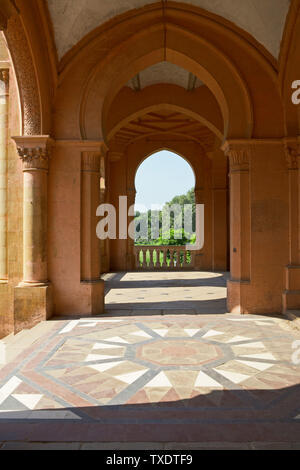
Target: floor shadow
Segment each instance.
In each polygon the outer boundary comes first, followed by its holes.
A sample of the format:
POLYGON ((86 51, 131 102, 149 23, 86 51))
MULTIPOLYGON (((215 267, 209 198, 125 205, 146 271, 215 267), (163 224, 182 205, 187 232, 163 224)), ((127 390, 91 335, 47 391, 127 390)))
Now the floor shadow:
MULTIPOLYGON (((165 271, 155 272, 147 271, 146 273, 142 272, 120 273, 111 273, 104 276, 105 281, 106 311, 120 310, 140 312, 146 310, 148 314, 160 314, 165 311, 192 314, 223 314, 227 312, 226 301, 226 296, 219 298, 210 300, 209 296, 219 295, 214 289, 217 288, 226 288, 226 281, 228 277, 228 273, 199 273, 199 278, 194 278, 186 279, 182 273, 178 272, 178 277, 173 279, 163 279, 164 274, 171 274, 171 276, 177 276, 173 271, 165 271), (207 288, 205 294, 203 291, 203 299, 195 299, 194 292, 189 290, 189 288, 207 288), (169 288, 177 288, 181 298, 180 300, 169 299, 169 288), (124 295, 126 298, 126 289, 132 289, 136 290, 135 299, 129 298, 124 301, 124 295), (162 299, 158 301, 153 300, 153 293, 151 289, 165 290, 157 295, 162 299), (126 279, 127 275, 132 275, 134 279, 126 279), (113 300, 108 296, 113 293, 113 300), (216 276, 211 278, 210 274, 216 276), (153 280, 148 278, 153 276, 153 280), (162 278, 158 278, 161 274, 162 278)), ((190 270, 191 275, 196 273, 190 270)))
POLYGON ((134 311, 133 314, 143 314, 145 310, 153 311, 153 315, 159 311, 167 311, 168 314, 184 313, 189 314, 223 314, 227 313, 226 298, 221 299, 216 299, 209 301, 204 300, 202 301, 177 301, 155 302, 138 302, 130 303, 114 302, 116 303, 108 302, 104 305, 107 312, 118 310, 134 311))
POLYGON ((188 399, 180 399, 175 389, 168 390, 158 402, 150 403, 145 391, 141 390, 125 404, 69 407, 58 409, 28 410, 13 412, 0 412, 0 441, 6 441, 71 442, 202 442, 274 442, 300 442, 300 424, 299 407, 300 385, 279 389, 257 390, 245 390, 239 387, 234 390, 214 391, 206 394, 193 392, 195 396, 188 399), (139 403, 129 403, 134 399, 139 403))

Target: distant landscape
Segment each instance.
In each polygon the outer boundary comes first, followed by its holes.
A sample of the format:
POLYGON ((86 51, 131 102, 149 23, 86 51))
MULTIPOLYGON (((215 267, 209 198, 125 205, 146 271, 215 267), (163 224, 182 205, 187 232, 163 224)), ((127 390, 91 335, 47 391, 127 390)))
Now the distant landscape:
POLYGON ((161 210, 156 210, 151 212, 151 210, 142 213, 137 211, 135 214, 135 224, 136 230, 135 241, 135 245, 183 245, 195 243, 195 197, 194 188, 191 188, 186 194, 175 196, 171 201, 166 203, 161 210), (191 205, 192 217, 192 232, 187 232, 184 228, 179 231, 176 227, 176 222, 180 222, 181 216, 183 221, 184 206, 187 204, 191 205), (170 212, 170 233, 163 233, 163 226, 162 222, 164 213, 169 210, 168 208, 176 203, 182 207, 181 214, 174 214, 174 212, 170 212), (151 233, 151 216, 153 221, 158 219, 159 231, 157 238, 152 238, 151 233), (142 238, 139 233, 141 226, 148 226, 148 239, 142 238))

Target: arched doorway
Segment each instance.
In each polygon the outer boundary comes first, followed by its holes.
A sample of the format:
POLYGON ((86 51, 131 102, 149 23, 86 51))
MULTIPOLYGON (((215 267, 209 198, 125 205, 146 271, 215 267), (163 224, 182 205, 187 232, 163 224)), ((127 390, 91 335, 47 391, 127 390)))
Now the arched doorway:
POLYGON ((195 244, 195 220, 196 216, 195 205, 195 174, 189 163, 179 155, 169 151, 165 150, 156 152, 149 156, 141 163, 136 172, 135 181, 136 196, 135 201, 135 219, 136 229, 134 243, 134 252, 136 264, 136 269, 192 269, 194 258, 194 250, 187 250, 187 244, 195 244))
MULTIPOLYGON (((167 145, 161 146, 158 151, 155 142, 140 142, 136 147, 132 146, 126 155, 126 174, 128 205, 135 206, 134 217, 129 218, 129 225, 136 224, 135 237, 124 240, 110 240, 112 271, 118 274, 105 276, 106 281, 106 310, 145 311, 155 314, 159 311, 172 309, 184 313, 207 313, 212 310, 216 313, 224 313, 226 309, 226 297, 227 243, 227 193, 226 182, 227 172, 226 159, 218 161, 217 156, 213 161, 200 149, 199 145, 190 142, 186 139, 167 145), (199 248, 195 243, 196 205, 203 207, 203 229, 204 244, 199 248), (222 174, 225 184, 223 191, 213 188, 214 180, 222 174), (191 215, 191 225, 188 220, 189 210, 191 215), (221 267, 215 266, 219 262, 221 267)), ((120 175, 120 160, 115 168, 116 178, 120 175)), ((111 193, 112 201, 117 199, 111 193)))

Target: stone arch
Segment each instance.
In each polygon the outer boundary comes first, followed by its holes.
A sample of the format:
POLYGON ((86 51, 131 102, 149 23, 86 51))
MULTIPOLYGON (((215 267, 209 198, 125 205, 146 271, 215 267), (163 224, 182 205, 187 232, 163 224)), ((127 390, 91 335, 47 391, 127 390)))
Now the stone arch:
POLYGON ((208 159, 208 158, 204 149, 199 142, 193 141, 195 142, 190 141, 191 145, 197 146, 199 150, 198 158, 196 159, 190 151, 189 153, 189 146, 185 143, 176 141, 176 135, 172 133, 171 134, 163 135, 159 133, 155 133, 157 138, 161 137, 161 141, 146 142, 145 137, 140 139, 145 141, 141 143, 140 147, 142 150, 134 151, 135 157, 128 162, 126 179, 128 188, 135 189, 135 181, 136 173, 140 165, 150 156, 162 150, 167 150, 178 155, 186 161, 190 165, 195 177, 195 187, 199 187, 203 186, 203 179, 204 173, 202 169, 203 161, 208 159))
MULTIPOLYGON (((141 155, 141 158, 137 166, 135 167, 134 172, 133 188, 136 190, 135 182, 137 173, 142 164, 150 157, 153 155, 162 151, 168 151, 176 155, 184 160, 188 164, 192 171, 194 176, 195 184, 195 188, 197 185, 197 179, 199 175, 198 174, 195 169, 193 164, 188 157, 177 150, 174 150, 172 145, 167 145, 163 146, 159 146, 154 150, 149 153, 148 151, 145 155, 141 155)), ((129 186, 131 182, 132 181, 129 181, 129 186)))
POLYGON ((191 72, 206 84, 216 98, 222 112, 224 123, 224 137, 242 137, 249 138, 252 134, 252 106, 248 90, 238 71, 228 58, 207 41, 174 25, 167 25, 170 37, 169 43, 164 50, 154 37, 161 31, 161 24, 146 32, 138 33, 127 41, 119 48, 107 67, 107 73, 103 72, 103 68, 100 64, 90 77, 83 97, 81 111, 81 130, 85 138, 95 138, 98 132, 96 128, 101 121, 101 110, 102 112, 102 127, 105 120, 112 101, 122 86, 139 71, 161 61, 165 60, 182 67, 191 72), (99 101, 99 89, 107 88, 101 104, 99 101), (129 66, 121 73, 122 66, 120 62, 125 57, 129 66), (152 45, 147 52, 143 46, 141 50, 133 45, 138 44, 152 45), (98 101, 99 107, 96 113, 94 107, 98 101))
POLYGON ((163 20, 159 4, 128 12, 113 19, 91 32, 69 51, 60 63, 59 87, 56 99, 56 124, 55 131, 58 138, 103 140, 103 132, 108 111, 118 89, 137 72, 160 61, 168 60, 187 69, 193 69, 195 74, 199 75, 198 65, 205 59, 208 72, 213 78, 219 91, 219 100, 230 126, 223 134, 228 138, 280 138, 283 134, 282 102, 278 85, 278 62, 247 33, 224 19, 199 8, 179 4, 168 4, 168 16, 163 20), (241 111, 242 121, 238 119, 234 109, 241 111), (230 103, 231 119, 228 119, 228 103, 230 103))
POLYGON ((106 122, 108 128, 104 128, 104 139, 109 141, 119 129, 134 119, 136 119, 144 114, 162 109, 166 109, 181 112, 209 128, 220 140, 223 137, 222 118, 219 106, 206 86, 199 90, 199 96, 202 106, 200 111, 198 107, 198 102, 195 102, 195 94, 187 96, 184 90, 175 85, 155 85, 141 91, 137 94, 129 90, 117 96, 109 111, 110 122, 106 122), (169 99, 166 92, 173 97, 172 101, 169 99))
POLYGON ((19 16, 15 15, 8 19, 7 28, 4 32, 7 42, 8 47, 12 60, 17 80, 20 98, 22 118, 22 130, 24 135, 40 135, 42 131, 41 100, 36 76, 34 63, 32 57, 27 40, 23 25, 19 16))

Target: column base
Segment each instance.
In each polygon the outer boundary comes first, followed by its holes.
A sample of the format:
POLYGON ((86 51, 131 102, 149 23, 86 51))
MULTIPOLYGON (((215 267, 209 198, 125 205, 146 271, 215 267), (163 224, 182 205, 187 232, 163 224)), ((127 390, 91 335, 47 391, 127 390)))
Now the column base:
POLYGON ((290 291, 285 290, 287 291, 284 291, 282 296, 283 312, 284 313, 289 310, 299 310, 300 308, 300 290, 290 291))
POLYGON ((95 315, 104 314, 104 281, 101 279, 93 281, 80 281, 85 287, 85 291, 86 289, 85 295, 87 299, 88 305, 88 310, 85 314, 95 315))
POLYGON ((243 281, 227 280, 227 306, 228 312, 233 313, 242 314, 253 313, 251 308, 247 301, 248 299, 248 294, 250 285, 250 281, 243 281))
POLYGON ((284 291, 282 296, 283 312, 285 312, 288 310, 295 310, 300 309, 300 266, 296 265, 289 265, 285 267, 285 285, 286 289, 284 291))
POLYGON ((52 284, 30 283, 23 282, 14 288, 14 332, 15 334, 24 329, 31 328, 38 323, 46 320, 50 318, 53 312, 52 291, 52 284))
POLYGON ((194 269, 196 270, 200 270, 202 269, 203 261, 203 253, 196 252, 195 254, 194 269))
POLYGON ((213 269, 212 264, 209 262, 207 260, 204 252, 199 252, 194 255, 194 269, 200 271, 212 271, 213 269))
POLYGON ((12 306, 11 301, 11 288, 7 281, 1 280, 0 283, 0 339, 14 332, 14 326, 12 306))

